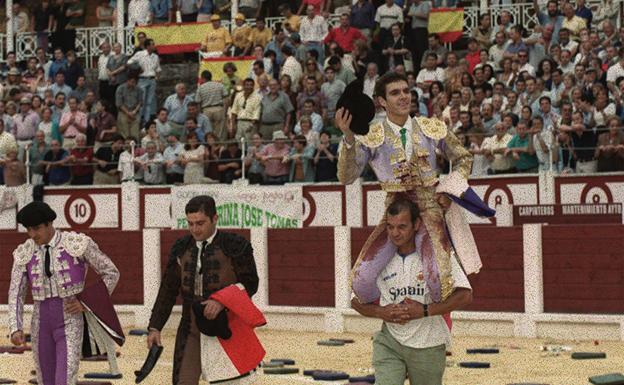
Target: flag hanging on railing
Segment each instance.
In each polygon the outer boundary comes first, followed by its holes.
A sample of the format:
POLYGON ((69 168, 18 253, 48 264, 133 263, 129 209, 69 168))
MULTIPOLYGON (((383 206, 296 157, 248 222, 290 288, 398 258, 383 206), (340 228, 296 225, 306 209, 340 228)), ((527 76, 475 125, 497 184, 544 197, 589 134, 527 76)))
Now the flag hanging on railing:
POLYGON ((215 57, 203 58, 200 56, 199 64, 198 79, 200 79, 202 71, 207 70, 211 72, 213 81, 221 81, 224 76, 223 68, 224 64, 229 62, 234 64, 237 68, 236 75, 239 79, 243 79, 247 78, 249 73, 256 58, 252 56, 238 57, 215 57))
POLYGON ((207 22, 201 23, 194 23, 177 23, 161 24, 146 26, 138 26, 134 28, 135 41, 137 41, 136 37, 139 32, 145 33, 147 37, 154 40, 158 54, 171 54, 193 52, 199 49, 207 34, 212 28, 211 24, 207 22))
POLYGON ((428 25, 428 32, 431 34, 437 34, 440 38, 441 42, 446 43, 457 41, 462 36, 464 24, 464 8, 435 8, 430 10, 428 25))

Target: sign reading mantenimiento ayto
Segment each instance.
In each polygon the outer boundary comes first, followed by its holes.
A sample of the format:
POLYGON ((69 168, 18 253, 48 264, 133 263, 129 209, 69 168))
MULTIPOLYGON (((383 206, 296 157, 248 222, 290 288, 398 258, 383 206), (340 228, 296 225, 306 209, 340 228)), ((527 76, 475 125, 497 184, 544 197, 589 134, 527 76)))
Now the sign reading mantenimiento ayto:
POLYGON ((302 228, 303 205, 302 190, 301 186, 257 186, 207 185, 188 185, 186 186, 174 186, 171 191, 172 206, 172 229, 184 229, 188 227, 184 210, 186 203, 193 197, 200 195, 211 195, 217 203, 218 227, 225 228, 254 228, 258 227, 279 228, 302 228))
POLYGON ((622 223, 622 203, 597 203, 595 204, 569 204, 547 205, 514 205, 513 210, 514 217, 513 224, 518 225, 529 223, 570 224, 577 224, 622 223))

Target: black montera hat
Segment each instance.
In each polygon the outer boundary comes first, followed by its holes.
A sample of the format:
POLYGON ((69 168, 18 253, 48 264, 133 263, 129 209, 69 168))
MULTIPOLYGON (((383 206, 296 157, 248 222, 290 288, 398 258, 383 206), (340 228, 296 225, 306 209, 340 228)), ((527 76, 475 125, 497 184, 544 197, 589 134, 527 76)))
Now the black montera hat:
POLYGON ((337 102, 336 109, 345 108, 352 115, 351 130, 354 133, 358 135, 366 135, 369 130, 369 125, 375 115, 375 106, 371 98, 363 93, 363 82, 360 80, 356 80, 349 84, 345 89, 343 93, 337 102))
POLYGON ((31 227, 50 222, 53 222, 57 217, 56 213, 52 210, 48 204, 40 201, 34 201, 23 207, 17 214, 17 222, 25 227, 31 227))
POLYGON ((223 339, 228 339, 233 335, 228 324, 227 312, 225 309, 219 312, 216 318, 212 320, 207 319, 204 315, 203 312, 205 305, 202 305, 200 301, 196 301, 191 305, 195 315, 195 319, 198 330, 205 335, 215 337, 219 337, 223 339))

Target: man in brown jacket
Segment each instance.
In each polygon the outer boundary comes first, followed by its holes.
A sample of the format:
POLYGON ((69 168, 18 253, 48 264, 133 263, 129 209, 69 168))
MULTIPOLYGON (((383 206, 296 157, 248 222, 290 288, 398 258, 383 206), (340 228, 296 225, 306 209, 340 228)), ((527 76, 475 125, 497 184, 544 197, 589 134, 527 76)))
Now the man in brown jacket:
POLYGON ((259 280, 250 242, 240 235, 218 231, 217 226, 218 217, 214 199, 209 196, 198 196, 190 199, 185 208, 190 234, 178 239, 173 245, 149 323, 148 348, 155 344, 162 346, 160 332, 166 323, 179 292, 183 298, 182 318, 176 334, 172 385, 197 385, 202 372, 201 361, 200 335, 192 308, 193 302, 198 301, 205 305, 204 316, 208 319, 215 319, 224 307, 218 302, 207 298, 213 293, 227 286, 239 283, 243 285, 250 297, 256 293, 259 280))

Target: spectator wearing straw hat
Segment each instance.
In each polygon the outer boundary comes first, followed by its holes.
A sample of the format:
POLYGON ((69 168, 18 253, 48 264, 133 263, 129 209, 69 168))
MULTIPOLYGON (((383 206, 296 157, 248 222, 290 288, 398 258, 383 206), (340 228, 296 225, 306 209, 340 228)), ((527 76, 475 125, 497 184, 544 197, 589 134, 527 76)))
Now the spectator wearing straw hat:
POLYGON ((210 56, 227 56, 230 48, 232 45, 232 40, 229 31, 221 26, 221 19, 219 15, 213 14, 210 19, 213 27, 209 29, 201 49, 206 52, 210 56))
POLYGON ((284 162, 285 158, 290 152, 290 147, 286 144, 287 136, 281 131, 274 132, 272 137, 273 143, 269 144, 260 152, 259 157, 265 168, 265 179, 264 184, 271 185, 282 185, 289 181, 290 167, 288 162, 284 162))
POLYGON ((234 19, 236 28, 235 26, 231 36, 234 47, 234 56, 240 56, 248 54, 252 45, 251 42, 251 37, 252 29, 245 21, 245 16, 241 13, 236 14, 234 19))

